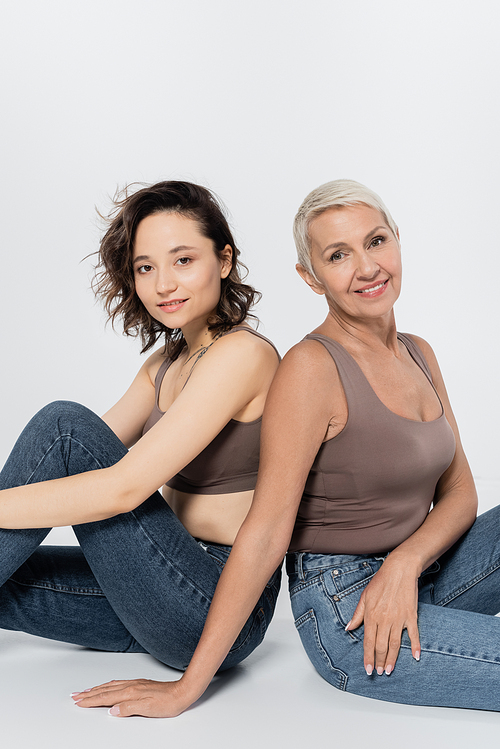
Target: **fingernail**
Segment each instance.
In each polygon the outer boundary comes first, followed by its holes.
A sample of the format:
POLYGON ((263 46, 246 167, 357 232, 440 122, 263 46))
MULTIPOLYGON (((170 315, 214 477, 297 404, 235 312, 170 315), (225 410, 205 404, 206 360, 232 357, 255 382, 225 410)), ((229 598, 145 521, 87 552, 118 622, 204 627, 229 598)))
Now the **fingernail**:
POLYGON ((108 710, 108 714, 112 716, 119 716, 120 714, 120 709, 118 705, 115 705, 108 710))
POLYGON ((390 665, 388 665, 385 670, 385 673, 388 677, 394 668, 390 665))
POLYGON ((372 676, 371 675, 373 671, 373 666, 370 664, 369 664, 365 666, 365 669, 368 676, 372 676))
POLYGON ((416 661, 420 661, 420 651, 416 651, 414 657, 414 658, 416 661))
POLYGON ((81 702, 83 698, 76 700, 74 700, 74 704, 77 705, 81 702))
POLYGON ((352 620, 350 620, 345 627, 345 631, 348 631, 351 624, 352 620))
POLYGON ((383 667, 377 667, 377 673, 378 675, 382 675, 384 672, 384 671, 383 667))
POLYGON ((82 692, 72 692, 74 693, 70 693, 70 697, 73 697, 80 694, 82 692))

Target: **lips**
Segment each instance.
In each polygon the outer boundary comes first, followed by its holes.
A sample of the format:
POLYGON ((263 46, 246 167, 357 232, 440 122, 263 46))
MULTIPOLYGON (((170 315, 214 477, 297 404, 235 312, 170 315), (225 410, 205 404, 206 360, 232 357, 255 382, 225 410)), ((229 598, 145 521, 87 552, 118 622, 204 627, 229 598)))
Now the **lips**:
POLYGON ((180 304, 186 301, 185 299, 175 299, 177 300, 173 300, 159 303, 158 306, 163 307, 167 306, 165 307, 174 306, 180 304))
POLYGON ((156 305, 164 312, 169 313, 174 312, 181 308, 188 299, 176 299, 174 300, 164 301, 156 305))
POLYGON ((355 290, 355 293, 362 295, 375 295, 383 291, 388 283, 388 278, 384 281, 378 282, 378 283, 367 286, 362 289, 355 290))

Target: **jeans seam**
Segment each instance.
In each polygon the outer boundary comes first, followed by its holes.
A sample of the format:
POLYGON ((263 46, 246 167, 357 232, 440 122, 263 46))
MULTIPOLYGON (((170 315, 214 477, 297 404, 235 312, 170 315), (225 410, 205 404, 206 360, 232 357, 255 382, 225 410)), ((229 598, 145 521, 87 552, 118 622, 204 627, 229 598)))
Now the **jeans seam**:
POLYGON ((71 587, 56 585, 49 582, 43 582, 39 580, 29 580, 29 579, 21 581, 12 576, 9 580, 17 585, 44 590, 48 590, 54 592, 59 592, 69 594, 95 596, 106 597, 100 588, 89 588, 71 587))
POLYGON ((31 473, 25 483, 29 484, 34 475, 40 466, 44 461, 56 445, 56 444, 64 439, 69 439, 74 442, 80 447, 89 455, 90 455, 100 468, 104 468, 103 467, 102 463, 95 457, 93 453, 89 451, 87 447, 77 439, 70 434, 64 434, 58 436, 48 448, 44 453, 31 473))
POLYGON ((454 591, 444 598, 438 601, 434 601, 434 605, 444 606, 459 597, 494 572, 500 568, 500 561, 486 570, 483 571, 467 583, 463 585, 458 589, 454 591))
POLYGON ((322 575, 318 575, 306 582, 301 582, 297 584, 292 587, 290 587, 289 594, 291 598, 301 591, 306 589, 312 585, 318 584, 318 579, 322 575))
MULTIPOLYGON (((465 660, 476 661, 484 663, 489 663, 500 666, 500 659, 495 659, 484 657, 475 656, 467 655, 459 653, 448 652, 430 647, 422 646, 422 653, 433 653, 439 655, 451 657, 460 658, 465 660)), ((405 647, 408 648, 408 646, 401 645, 401 648, 405 647)))
MULTIPOLYGON (((166 556, 161 548, 157 543, 150 535, 137 516, 134 510, 130 513, 135 519, 144 534, 161 558, 185 580, 190 584, 192 588, 204 598, 209 605, 212 599, 212 596, 203 591, 186 573, 173 563, 172 559, 166 556)), ((210 554, 210 558, 214 561, 210 554)))
MULTIPOLYGON (((361 588, 365 588, 376 573, 372 573, 370 576, 352 585, 344 590, 337 591, 335 595, 339 601, 351 594, 357 592, 361 588)), ((332 597, 325 588, 325 593, 329 598, 333 598, 332 597)))

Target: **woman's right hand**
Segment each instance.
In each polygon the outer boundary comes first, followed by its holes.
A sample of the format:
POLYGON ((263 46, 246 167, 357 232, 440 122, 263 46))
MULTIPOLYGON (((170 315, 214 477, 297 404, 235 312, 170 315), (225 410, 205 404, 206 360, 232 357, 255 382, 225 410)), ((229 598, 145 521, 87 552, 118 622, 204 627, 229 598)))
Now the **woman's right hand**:
POLYGON ((139 716, 159 718, 176 717, 193 704, 200 695, 188 694, 182 679, 171 682, 162 682, 145 679, 123 680, 115 680, 78 693, 73 693, 71 696, 77 705, 84 708, 95 707, 110 707, 109 714, 118 717, 139 716))
POLYGON ((406 628, 411 644, 412 654, 416 661, 420 659, 420 645, 417 618, 418 595, 417 590, 418 573, 412 567, 408 560, 399 560, 389 555, 363 592, 357 607, 351 620, 346 627, 347 631, 357 629, 364 621, 364 667, 369 676, 374 670, 380 675, 385 672, 388 676, 394 669, 401 644, 402 631, 406 628))

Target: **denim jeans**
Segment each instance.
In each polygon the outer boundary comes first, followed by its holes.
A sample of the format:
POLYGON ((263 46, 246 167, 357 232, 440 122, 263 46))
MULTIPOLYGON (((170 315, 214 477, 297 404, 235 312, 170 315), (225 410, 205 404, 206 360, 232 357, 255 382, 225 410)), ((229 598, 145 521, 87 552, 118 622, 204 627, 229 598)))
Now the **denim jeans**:
MULTIPOLYGON (((103 650, 123 652, 147 652, 167 665, 182 670, 186 668, 197 645, 220 574, 229 555, 230 547, 195 540, 185 529, 157 491, 135 510, 101 521, 73 526, 80 546, 60 547, 40 546, 49 529, 0 530, 0 627, 103 650)), ((126 455, 126 449, 104 422, 82 405, 60 401, 45 407, 31 420, 19 438, 0 475, 0 489, 71 475, 112 465, 126 455)), ((226 669, 240 662, 258 646, 272 617, 279 589, 281 572, 276 571, 221 667, 226 669)))
POLYGON ((478 517, 472 528, 443 556, 423 573, 419 581, 418 623, 421 643, 421 660, 414 661, 407 631, 403 632, 401 649, 394 670, 390 675, 366 674, 363 664, 363 627, 347 633, 345 627, 352 617, 362 592, 383 562, 383 557, 298 553, 290 554, 287 559, 290 593, 295 624, 310 660, 321 675, 338 689, 372 698, 408 704, 471 708, 500 711, 500 618, 494 616, 500 609, 500 506, 478 517))

